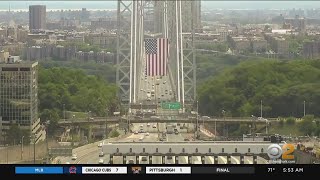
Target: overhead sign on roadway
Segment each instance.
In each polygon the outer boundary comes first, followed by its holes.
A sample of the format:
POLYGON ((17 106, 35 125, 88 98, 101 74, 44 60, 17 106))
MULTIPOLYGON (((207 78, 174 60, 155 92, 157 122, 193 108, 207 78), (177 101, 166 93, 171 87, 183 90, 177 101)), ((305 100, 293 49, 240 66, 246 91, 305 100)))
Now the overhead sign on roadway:
POLYGON ((181 104, 178 102, 170 102, 166 103, 168 102, 163 102, 161 105, 162 109, 175 109, 176 110, 181 109, 181 104))

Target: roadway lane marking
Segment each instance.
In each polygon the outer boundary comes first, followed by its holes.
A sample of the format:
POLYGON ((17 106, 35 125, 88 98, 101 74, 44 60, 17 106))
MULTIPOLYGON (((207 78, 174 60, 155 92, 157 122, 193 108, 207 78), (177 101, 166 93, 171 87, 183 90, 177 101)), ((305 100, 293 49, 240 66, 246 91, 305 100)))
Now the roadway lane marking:
POLYGON ((232 156, 230 157, 237 163, 235 164, 240 164, 239 158, 238 160, 236 157, 232 156))
POLYGON ((259 164, 268 164, 268 161, 265 159, 259 156, 257 158, 257 164, 259 160, 261 162, 263 162, 259 164))
POLYGON ((100 149, 96 149, 92 150, 84 154, 78 158, 77 159, 75 162, 77 164, 82 164, 80 163, 81 161, 81 160, 85 159, 86 156, 96 151, 100 151, 100 149))
POLYGON ((198 164, 199 163, 202 164, 201 158, 202 157, 196 156, 195 159, 196 157, 196 161, 192 162, 192 164, 198 164), (200 162, 201 162, 201 163, 200 163, 200 162))
POLYGON ((185 164, 188 164, 188 157, 184 156, 183 157, 183 158, 185 162, 185 164))
POLYGON ((209 164, 214 164, 214 158, 211 156, 209 156, 209 162, 212 162, 209 164))
POLYGON ((253 162, 248 159, 246 159, 248 163, 249 164, 253 164, 253 162))
POLYGON ((227 159, 225 157, 219 156, 217 157, 219 158, 224 162, 222 163, 227 164, 227 159))

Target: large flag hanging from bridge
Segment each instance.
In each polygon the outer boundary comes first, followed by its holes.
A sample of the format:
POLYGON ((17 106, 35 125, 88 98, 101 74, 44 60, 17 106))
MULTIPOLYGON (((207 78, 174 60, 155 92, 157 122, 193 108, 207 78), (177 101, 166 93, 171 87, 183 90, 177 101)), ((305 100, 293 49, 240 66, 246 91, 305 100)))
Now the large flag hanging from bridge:
POLYGON ((149 39, 145 39, 145 43, 146 63, 146 75, 149 76, 163 76, 167 75, 167 67, 168 47, 168 39, 166 38, 147 38, 149 39))

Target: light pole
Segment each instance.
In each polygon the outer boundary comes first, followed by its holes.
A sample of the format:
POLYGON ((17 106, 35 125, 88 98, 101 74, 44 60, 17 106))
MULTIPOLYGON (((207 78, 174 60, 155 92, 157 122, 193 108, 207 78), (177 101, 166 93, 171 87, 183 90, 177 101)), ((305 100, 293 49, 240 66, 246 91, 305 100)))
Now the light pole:
POLYGON ((21 141, 21 161, 23 158, 23 142, 24 136, 22 136, 21 141))
POLYGON ((266 118, 266 134, 268 134, 268 120, 266 118))
POLYGON ((223 134, 226 138, 226 128, 225 115, 225 110, 222 110, 223 120, 224 120, 223 125, 223 132, 224 130, 223 134))
POLYGON ((306 116, 306 111, 305 104, 305 100, 304 102, 304 116, 306 116))
POLYGON ((63 104, 63 116, 65 121, 66 121, 65 110, 65 104, 63 104))
POLYGON ((215 119, 215 140, 217 136, 217 130, 216 132, 217 123, 216 125, 217 119, 215 119))
POLYGON ((34 158, 33 156, 33 163, 36 164, 36 150, 35 145, 36 141, 35 137, 36 139, 35 134, 32 134, 31 139, 32 137, 33 145, 33 152, 34 150, 33 154, 34 158))
POLYGON ((88 122, 90 120, 91 116, 91 111, 88 111, 87 115, 88 117, 88 122))
POLYGON ((252 132, 253 140, 254 142, 255 137, 254 126, 254 122, 255 116, 253 115, 251 115, 252 119, 252 125, 251 129, 252 127, 252 132))
POLYGON ((262 119, 262 99, 260 102, 260 116, 262 119))
POLYGON ((109 110, 107 106, 106 111, 106 118, 104 132, 104 137, 103 135, 104 138, 102 139, 106 139, 107 137, 107 121, 109 114, 109 110))
POLYGON ((196 138, 200 137, 199 136, 198 127, 199 129, 199 115, 198 111, 199 113, 198 100, 197 102, 197 113, 196 126, 196 138))
POLYGON ((74 144, 74 124, 75 115, 73 113, 72 118, 72 129, 73 131, 69 131, 71 132, 72 144, 71 143, 73 149, 74 144))
POLYGON ((45 124, 46 132, 46 144, 47 154, 46 152, 47 158, 46 162, 48 165, 49 159, 49 152, 48 137, 48 127, 50 123, 50 120, 48 120, 48 122, 47 120, 45 124))
POLYGON ((8 150, 9 146, 10 145, 6 144, 6 158, 7 162, 6 162, 8 165, 8 150))
MULTIPOLYGON (((142 109, 142 103, 140 103, 140 112, 143 114, 142 109)), ((142 116, 142 121, 143 119, 143 115, 142 116)))

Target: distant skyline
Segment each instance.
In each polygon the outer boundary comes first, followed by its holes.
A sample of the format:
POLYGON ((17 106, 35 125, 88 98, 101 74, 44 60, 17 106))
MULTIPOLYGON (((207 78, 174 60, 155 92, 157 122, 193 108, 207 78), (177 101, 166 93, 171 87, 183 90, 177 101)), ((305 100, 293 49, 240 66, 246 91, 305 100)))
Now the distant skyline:
MULTIPOLYGON (((300 8, 305 9, 316 8, 320 8, 320 1, 276 1, 278 0, 270 1, 214 1, 206 0, 202 2, 202 10, 219 9, 290 9, 294 8, 298 9, 300 8)), ((0 1, 0 10, 8 10, 10 5, 11 10, 28 10, 28 6, 37 4, 46 5, 48 10, 65 9, 76 9, 87 8, 88 10, 93 9, 116 9, 116 5, 117 5, 116 1, 109 0, 105 1, 76 1, 66 0, 64 1, 0 1)))

